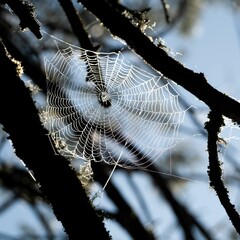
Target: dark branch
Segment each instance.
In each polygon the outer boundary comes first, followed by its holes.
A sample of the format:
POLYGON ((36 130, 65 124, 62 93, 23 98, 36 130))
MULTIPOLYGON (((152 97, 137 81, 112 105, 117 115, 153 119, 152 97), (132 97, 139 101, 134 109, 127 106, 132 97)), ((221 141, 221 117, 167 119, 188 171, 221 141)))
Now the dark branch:
POLYGON ((1 57, 0 66, 3 76, 7 76, 7 79, 2 78, 0 92, 0 105, 1 109, 0 122, 4 125, 4 129, 8 132, 15 148, 17 156, 23 160, 27 166, 33 173, 40 185, 40 189, 50 203, 56 216, 62 223, 70 239, 78 239, 82 236, 87 236, 91 239, 108 239, 110 238, 103 225, 101 219, 97 216, 95 211, 92 207, 80 182, 76 175, 75 171, 70 167, 70 163, 64 158, 58 155, 54 155, 54 152, 49 142, 46 130, 42 126, 39 119, 38 114, 31 97, 30 93, 26 88, 21 80, 17 75, 16 70, 16 66, 10 58, 6 55, 6 51, 2 43, 0 46, 0 55, 1 57), (88 231, 90 225, 95 231, 88 231))
POLYGON ((220 131, 220 129, 224 124, 222 115, 218 112, 214 111, 210 111, 209 116, 209 121, 206 123, 205 127, 208 132, 208 144, 209 160, 208 173, 210 181, 210 186, 212 186, 216 192, 218 196, 221 203, 225 209, 233 225, 238 233, 240 234, 240 217, 234 206, 231 202, 229 197, 227 188, 225 186, 222 178, 222 174, 221 163, 218 158, 217 144, 218 140, 218 134, 220 131))
POLYGON ((217 90, 210 85, 208 83, 203 73, 196 73, 182 65, 181 63, 170 57, 166 51, 154 45, 148 37, 142 33, 139 29, 135 27, 119 12, 114 10, 108 2, 104 0, 79 0, 85 7, 99 18, 111 32, 112 34, 125 40, 129 47, 135 51, 139 55, 156 70, 161 72, 165 76, 183 87, 208 105, 211 109, 215 109, 223 113, 223 115, 232 119, 236 122, 240 123, 240 105, 238 102, 217 90))
MULTIPOLYGON (((194 224, 198 228, 205 238, 209 240, 212 240, 212 238, 201 223, 196 220, 183 205, 179 203, 170 190, 166 180, 159 174, 153 174, 159 171, 159 168, 157 169, 152 165, 146 167, 146 170, 149 170, 150 175, 154 180, 159 189, 173 210, 182 228, 185 235, 186 239, 190 240, 194 240, 193 232, 194 228, 194 224)), ((126 137, 121 134, 117 132, 114 132, 115 140, 130 152, 135 155, 139 162, 143 161, 144 162, 150 162, 150 160, 143 156, 141 152, 139 152, 129 140, 127 141, 126 137), (126 144, 126 140, 127 142, 129 144, 126 144)), ((107 178, 103 172, 100 176, 99 169, 93 166, 93 170, 96 175, 96 179, 101 180, 102 183, 106 183, 107 178)), ((111 194, 112 191, 110 189, 111 183, 109 182, 106 189, 110 194, 109 196, 113 199, 117 204, 119 199, 115 193, 111 194)), ((118 203, 116 206, 120 206, 118 203)))
POLYGON ((168 10, 169 8, 169 3, 168 5, 167 0, 161 0, 164 11, 165 17, 167 23, 170 23, 170 18, 168 10))
POLYGON ((67 17, 72 28, 73 32, 78 39, 79 42, 83 48, 90 50, 95 50, 90 40, 88 35, 83 26, 82 20, 81 19, 77 12, 72 3, 72 1, 68 0, 59 0, 59 2, 63 9, 67 17))
POLYGON ((8 4, 8 5, 15 13, 19 18, 20 20, 20 28, 23 30, 27 28, 29 28, 35 36, 39 39, 43 38, 42 37, 40 30, 40 27, 38 22, 36 19, 35 9, 33 5, 29 2, 26 0, 1 0, 0 2, 8 4))
MULTIPOLYGON (((116 220, 126 229, 133 238, 134 239, 154 240, 153 234, 145 229, 134 211, 125 200, 118 191, 116 187, 113 185, 111 181, 107 183, 106 191, 108 195, 113 201, 116 205, 118 209, 118 213, 116 215, 117 219, 116 220)), ((94 174, 94 178, 98 181, 104 186, 108 179, 108 175, 106 174, 106 170, 104 169, 102 164, 98 164, 94 162, 92 163, 92 167, 94 174)), ((101 161, 101 159, 98 160, 101 161)))
MULTIPOLYGON (((11 55, 15 58, 22 62, 22 64, 24 67, 24 73, 28 75, 31 79, 33 79, 36 84, 41 88, 44 93, 46 93, 46 87, 45 76, 43 73, 39 64, 40 61, 36 61, 36 59, 40 60, 39 59, 38 53, 37 53, 28 41, 26 45, 26 38, 25 38, 19 34, 17 34, 13 35, 9 30, 12 26, 7 22, 5 18, 1 18, 0 30, 0 34, 1 38, 8 50, 11 55)), ((2 10, 0 8, 0 14, 2 14, 2 10)))

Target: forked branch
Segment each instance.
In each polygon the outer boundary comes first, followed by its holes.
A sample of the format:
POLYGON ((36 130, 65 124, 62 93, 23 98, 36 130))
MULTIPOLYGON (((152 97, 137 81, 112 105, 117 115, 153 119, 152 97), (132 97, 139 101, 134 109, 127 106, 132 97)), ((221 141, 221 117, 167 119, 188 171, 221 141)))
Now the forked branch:
POLYGON ((210 186, 214 188, 222 205, 226 211, 233 225, 238 233, 240 234, 240 217, 234 206, 231 202, 228 193, 228 191, 223 181, 222 176, 221 162, 219 161, 218 154, 217 146, 218 138, 218 133, 220 132, 220 128, 224 125, 223 117, 222 117, 221 113, 220 113, 216 111, 210 111, 209 116, 209 120, 206 124, 205 127, 208 132, 208 144, 209 160, 208 173, 210 181, 210 186))

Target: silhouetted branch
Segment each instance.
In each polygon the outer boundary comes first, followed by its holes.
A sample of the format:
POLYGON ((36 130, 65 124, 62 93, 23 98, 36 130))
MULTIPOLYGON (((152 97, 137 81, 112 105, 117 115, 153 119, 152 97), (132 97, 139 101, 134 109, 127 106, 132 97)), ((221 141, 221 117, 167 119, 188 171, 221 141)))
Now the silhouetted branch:
POLYGON ((169 8, 169 3, 168 5, 167 0, 161 0, 164 11, 165 17, 167 23, 170 23, 170 18, 168 10, 169 8))
POLYGON ((177 11, 175 15, 173 17, 172 15, 170 21, 162 30, 161 29, 158 33, 159 36, 162 37, 166 35, 171 30, 176 26, 184 15, 184 13, 186 10, 186 8, 188 4, 188 0, 179 0, 178 6, 179 6, 177 11))
POLYGON ((224 183, 222 178, 222 174, 221 163, 218 158, 217 144, 218 140, 218 133, 220 132, 220 128, 224 125, 223 117, 222 117, 221 113, 220 113, 216 111, 210 111, 209 116, 209 121, 206 123, 205 127, 208 132, 208 142, 209 162, 208 173, 210 181, 210 185, 216 192, 218 196, 221 203, 225 209, 233 225, 238 233, 240 234, 240 217, 233 204, 232 204, 228 195, 228 191, 224 183))
MULTIPOLYGON (((173 195, 168 186, 166 179, 161 176, 160 174, 156 174, 156 172, 159 172, 159 167, 157 170, 152 163, 151 165, 151 160, 145 156, 136 148, 134 144, 121 133, 116 131, 112 133, 112 135, 108 134, 107 135, 108 131, 106 131, 107 136, 111 138, 114 136, 114 140, 116 141, 126 149, 137 158, 142 167, 147 161, 148 165, 144 168, 147 172, 148 170, 150 175, 154 180, 159 189, 173 210, 182 228, 186 238, 189 240, 194 239, 193 230, 195 225, 200 231, 207 240, 213 240, 211 236, 205 229, 200 222, 196 220, 186 208, 184 205, 180 204, 177 200, 173 195)), ((138 167, 133 165, 129 165, 129 169, 134 168, 138 169, 138 167)), ((103 176, 98 174, 97 179, 102 179, 103 176)), ((93 167, 94 173, 97 173, 98 169, 93 167)), ((107 179, 106 176, 103 182, 105 183, 107 179)), ((113 194, 115 201, 117 200, 113 194)), ((108 184, 108 191, 109 189, 109 183, 108 184)), ((117 162, 117 160, 114 161, 117 162)))
MULTIPOLYGON (((46 131, 42 126, 40 121, 29 91, 25 87, 23 82, 17 75, 16 66, 10 58, 6 56, 6 51, 2 43, 0 46, 0 57, 1 55, 0 67, 3 75, 8 77, 1 82, 0 95, 0 101, 1 109, 0 122, 4 125, 4 129, 9 133, 17 154, 25 163, 28 168, 33 172, 34 176, 40 184, 40 189, 50 203, 56 216, 62 223, 70 239, 79 239, 81 235, 88 236, 89 239, 111 239, 103 226, 102 220, 97 217, 75 172, 70 166, 68 160, 58 155, 54 155, 54 151, 49 143, 48 135, 46 131), (90 225, 95 231, 88 231, 90 225), (22 112, 20 116, 18 111, 13 110, 18 109, 22 112), (15 101, 11 98, 14 96, 15 101)), ((18 72, 20 67, 18 64, 18 72)))
MULTIPOLYGON (((194 230, 194 225, 198 228, 204 237, 209 240, 213 240, 211 236, 206 230, 202 224, 198 221, 191 214, 184 205, 180 204, 177 200, 173 195, 167 184, 167 180, 160 175, 155 173, 160 171, 153 166, 155 165, 151 165, 145 168, 149 170, 149 174, 153 179, 167 201, 173 210, 185 235, 186 239, 191 240, 195 239, 193 234, 194 230)), ((114 132, 113 136, 117 136, 115 140, 120 144, 126 148, 129 152, 135 155, 139 162, 143 161, 144 162, 150 162, 150 160, 143 156, 141 152, 138 151, 130 141, 125 138, 121 133, 114 132), (126 144, 126 140, 127 142, 129 144, 126 144), (121 138, 119 136, 120 133, 121 138)), ((112 186, 110 181, 107 186, 106 190, 109 194, 109 196, 113 199, 117 206, 121 208, 123 204, 119 200, 118 194, 114 191, 112 192, 111 186, 112 186)), ((107 180, 107 176, 103 173, 99 173, 100 170, 93 163, 93 169, 96 179, 104 184, 105 184, 107 180)), ((120 211, 123 213, 125 211, 120 211)))
MULTIPOLYGON (((133 210, 124 199, 119 192, 112 183, 113 182, 108 182, 107 187, 105 190, 106 191, 108 195, 116 205, 118 209, 118 213, 115 215, 117 216, 116 220, 128 231, 131 236, 135 239, 153 240, 154 238, 151 232, 147 231, 142 225, 137 216, 133 210)), ((107 181, 109 176, 108 176, 103 168, 103 164, 92 163, 92 167, 94 174, 94 178, 98 181, 104 186, 107 181)), ((101 159, 98 160, 101 161, 101 159)))
POLYGON ((112 34, 121 38, 126 41, 130 48, 134 50, 139 55, 156 70, 161 72, 164 76, 172 80, 183 87, 208 105, 210 109, 215 109, 236 122, 240 124, 240 104, 236 101, 225 94, 220 92, 208 84, 208 83, 203 73, 196 73, 185 67, 181 63, 170 57, 165 50, 154 45, 149 38, 133 25, 120 13, 112 8, 108 1, 102 0, 79 0, 84 6, 103 22, 106 27, 109 28, 112 34))
POLYGON ((143 194, 141 194, 137 185, 133 180, 131 176, 130 172, 126 172, 128 173, 128 179, 127 177, 128 183, 129 185, 135 194, 140 206, 142 211, 145 215, 145 216, 149 221, 150 223, 152 219, 151 220, 151 215, 146 203, 144 199, 143 198, 143 194))
POLYGON ((1 204, 0 209, 0 214, 1 214, 5 211, 11 206, 18 200, 18 198, 15 193, 14 195, 9 198, 10 199, 5 200, 5 202, 1 204))
POLYGON ((35 214, 40 222, 41 222, 41 224, 45 230, 48 240, 52 240, 56 239, 52 230, 51 226, 48 221, 42 213, 37 207, 34 202, 29 206, 32 208, 33 213, 35 213, 35 214))
MULTIPOLYGON (((2 39, 10 54, 15 58, 22 62, 22 64, 24 67, 24 73, 28 75, 42 90, 42 91, 46 93, 46 85, 45 76, 41 70, 41 66, 40 62, 38 52, 34 51, 34 47, 31 47, 31 43, 26 44, 26 39, 22 36, 16 33, 13 35, 9 30, 12 26, 7 22, 5 18, 1 18, 0 27, 0 35, 2 39), (36 61, 36 59, 39 60, 39 61, 36 61)), ((0 7, 0 16, 2 13, 2 11, 0 7)))
POLYGON ((61 5, 67 17, 72 28, 73 32, 78 39, 79 42, 83 48, 90 50, 95 50, 89 38, 87 33, 84 29, 81 19, 73 5, 72 1, 68 0, 59 0, 59 2, 61 5))
POLYGON ((16 14, 19 17, 20 21, 20 28, 23 30, 27 28, 29 28, 35 36, 39 39, 43 38, 40 32, 40 28, 39 23, 36 19, 35 9, 34 7, 29 1, 25 0, 1 0, 0 3, 6 3, 16 14))
POLYGON ((166 179, 164 178, 159 174, 154 174, 157 170, 154 166, 153 164, 146 169, 150 170, 150 175, 169 204, 173 210, 185 234, 186 239, 194 239, 193 235, 194 229, 194 225, 198 228, 204 237, 209 240, 213 240, 213 238, 210 233, 208 233, 203 225, 191 214, 183 204, 179 203, 170 190, 167 183, 166 179))

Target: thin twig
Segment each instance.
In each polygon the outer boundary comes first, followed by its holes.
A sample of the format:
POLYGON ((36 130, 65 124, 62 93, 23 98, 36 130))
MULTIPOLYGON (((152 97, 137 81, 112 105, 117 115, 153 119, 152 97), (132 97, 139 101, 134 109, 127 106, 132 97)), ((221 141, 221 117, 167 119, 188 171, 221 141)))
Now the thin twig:
POLYGON ((168 12, 169 7, 169 3, 168 5, 167 0, 161 0, 164 12, 166 21, 168 23, 170 23, 171 20, 170 19, 169 10, 168 12))

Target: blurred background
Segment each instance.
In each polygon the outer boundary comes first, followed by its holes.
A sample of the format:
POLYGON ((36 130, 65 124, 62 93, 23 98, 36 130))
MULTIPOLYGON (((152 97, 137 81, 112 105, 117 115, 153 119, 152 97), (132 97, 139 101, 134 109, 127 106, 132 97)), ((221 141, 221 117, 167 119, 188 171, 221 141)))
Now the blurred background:
MULTIPOLYGON (((184 120, 179 130, 178 136, 183 140, 164 154, 160 160, 154 163, 155 172, 139 169, 134 170, 121 168, 116 168, 103 194, 94 202, 97 209, 103 209, 106 216, 105 224, 114 240, 127 240, 134 239, 134 232, 130 227, 138 223, 144 229, 152 233, 154 239, 175 240, 186 239, 186 232, 190 232, 194 240, 206 239, 229 240, 240 239, 232 225, 214 190, 209 185, 207 170, 208 166, 207 137, 204 127, 209 109, 205 104, 181 87, 172 82, 171 84, 179 95, 179 103, 183 111, 187 109, 184 120), (133 222, 126 224, 130 212, 134 218, 133 222), (112 192, 113 187, 118 196, 112 192)), ((239 67, 240 63, 240 22, 239 1, 189 0, 166 1, 170 7, 166 10, 163 6, 164 1, 156 0, 125 0, 111 2, 115 7, 121 9, 133 24, 138 23, 142 31, 153 40, 154 44, 163 44, 171 56, 176 59, 195 72, 203 72, 210 84, 220 91, 237 100, 240 99, 239 67)), ((7 134, 0 126, 0 239, 43 239, 67 239, 61 224, 54 216, 50 206, 46 203, 23 163, 16 155, 7 134)), ((32 1, 41 29, 47 32, 40 41, 29 31, 20 31, 18 18, 7 4, 0 4, 0 31, 1 35, 21 61, 25 71, 22 79, 33 91, 33 98, 39 111, 44 108, 46 101, 46 81, 44 69, 44 58, 52 52, 57 51, 53 36, 73 45, 81 46, 78 39, 73 32, 60 1, 32 1)), ((223 164, 224 181, 228 189, 231 200, 239 210, 239 170, 239 128, 226 118, 225 124, 220 135, 224 139, 219 144, 219 156, 223 164)), ((74 5, 97 51, 108 52, 124 50, 131 61, 139 67, 147 69, 143 62, 126 47, 125 43, 113 37, 96 18, 81 5, 74 0, 74 5)), ((93 166, 95 184, 91 185, 94 192, 102 188, 107 179, 102 176, 109 176, 112 168, 105 164, 93 166)), ((78 165, 74 162, 74 166, 78 169, 78 165)))

